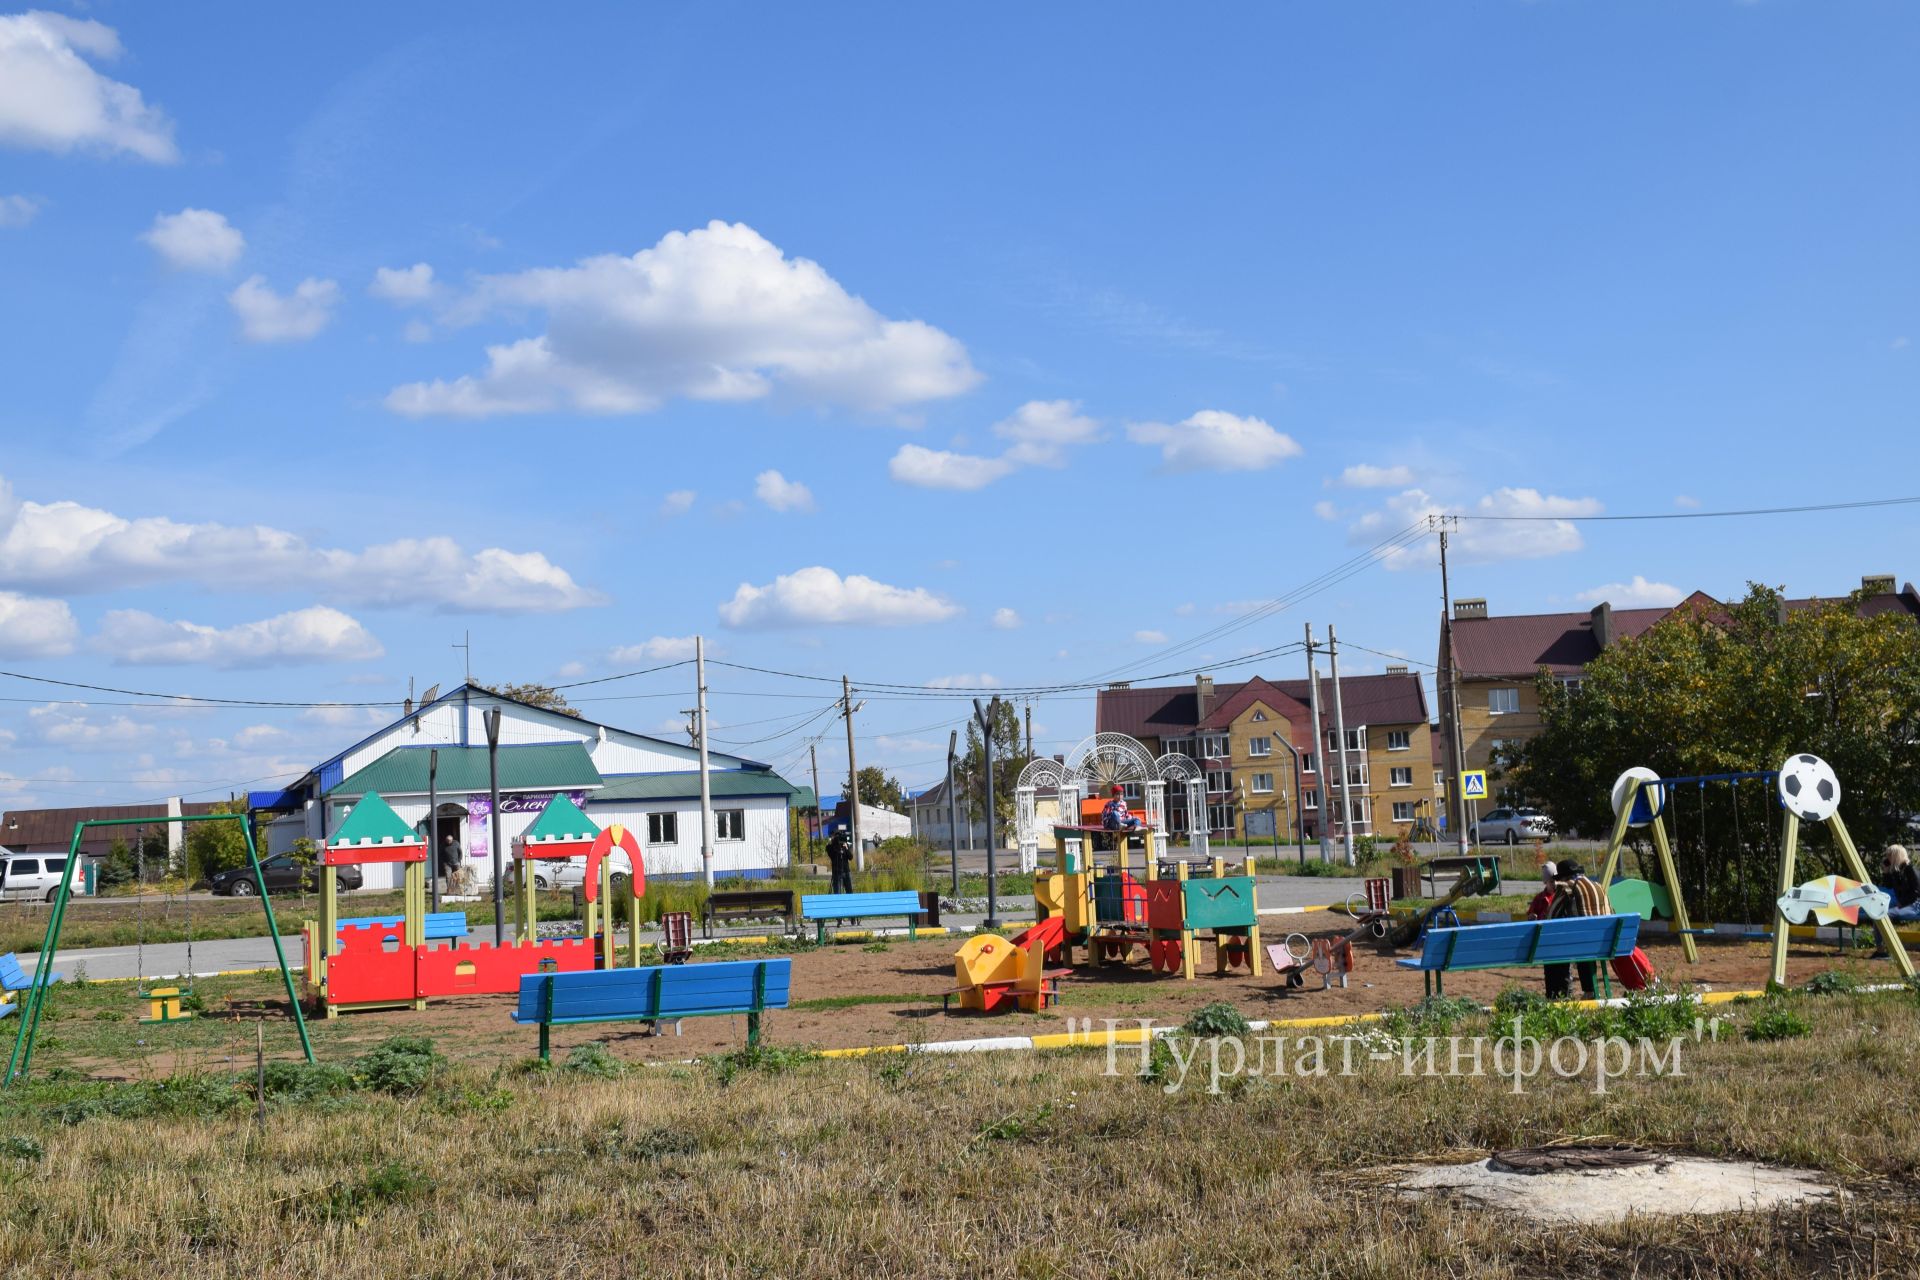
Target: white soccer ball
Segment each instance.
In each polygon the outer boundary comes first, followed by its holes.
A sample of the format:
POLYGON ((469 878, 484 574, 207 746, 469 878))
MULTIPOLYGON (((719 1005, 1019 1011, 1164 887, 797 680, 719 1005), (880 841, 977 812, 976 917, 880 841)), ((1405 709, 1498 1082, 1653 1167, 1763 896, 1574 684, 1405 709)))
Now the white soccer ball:
POLYGON ((1665 788, 1659 785, 1659 775, 1648 767, 1635 766, 1622 773, 1616 780, 1611 789, 1611 807, 1617 819, 1632 783, 1636 778, 1644 782, 1635 800, 1633 812, 1629 819, 1629 827, 1641 827, 1650 823, 1660 812, 1664 804, 1665 788))
POLYGON ((1788 810, 1804 821, 1823 822, 1835 816, 1841 799, 1841 786, 1831 766, 1818 756, 1804 753, 1789 757, 1778 770, 1778 791, 1782 802, 1788 810))

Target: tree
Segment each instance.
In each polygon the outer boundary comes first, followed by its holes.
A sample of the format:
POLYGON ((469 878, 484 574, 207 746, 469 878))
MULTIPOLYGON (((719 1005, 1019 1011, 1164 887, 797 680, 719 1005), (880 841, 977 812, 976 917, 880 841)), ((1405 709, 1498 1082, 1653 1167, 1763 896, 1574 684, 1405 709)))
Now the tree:
POLYGON ((492 685, 476 682, 477 686, 488 691, 513 700, 544 709, 578 718, 582 714, 565 700, 563 695, 551 686, 535 683, 492 685))
MULTIPOLYGON (((1900 613, 1860 617, 1857 596, 1786 612, 1778 590, 1752 584, 1737 604, 1679 610, 1636 638, 1612 643, 1586 670, 1583 684, 1570 690, 1543 672, 1538 684, 1544 730, 1504 760, 1508 780, 1521 796, 1544 805, 1560 826, 1591 834, 1609 831, 1613 820, 1608 795, 1614 779, 1629 766, 1645 765, 1664 777, 1773 770, 1792 752, 1813 752, 1830 762, 1843 784, 1843 814, 1859 845, 1878 844, 1894 834, 1903 815, 1920 810, 1920 754, 1911 746, 1920 718, 1920 627, 1900 613)), ((1772 794, 1756 800, 1754 782, 1679 788, 1669 797, 1668 826, 1695 911, 1756 910, 1771 894, 1780 819, 1772 794)), ((1819 847, 1825 833, 1808 829, 1805 842, 1819 847)))
MULTIPOLYGON (((190 883, 245 864, 247 857, 246 834, 240 822, 195 822, 188 825, 185 838, 186 873, 190 883)), ((240 814, 245 822, 246 806, 244 801, 235 800, 217 805, 214 812, 240 814)))
MULTIPOLYGON (((994 728, 993 755, 995 812, 998 821, 1011 821, 1014 815, 1015 792, 1019 775, 1027 762, 1024 755, 1019 712, 1012 702, 982 703, 991 708, 990 721, 994 728)), ((977 820, 984 814, 985 786, 984 754, 978 721, 970 712, 967 723, 964 753, 957 765, 957 772, 964 774, 965 782, 956 777, 956 784, 966 787, 959 798, 968 820, 977 820)))
MULTIPOLYGON (((904 790, 898 779, 891 776, 878 766, 866 766, 859 770, 859 790, 860 800, 863 805, 889 808, 899 812, 906 812, 908 807, 904 790)), ((850 774, 848 783, 843 783, 842 796, 851 800, 850 774)))

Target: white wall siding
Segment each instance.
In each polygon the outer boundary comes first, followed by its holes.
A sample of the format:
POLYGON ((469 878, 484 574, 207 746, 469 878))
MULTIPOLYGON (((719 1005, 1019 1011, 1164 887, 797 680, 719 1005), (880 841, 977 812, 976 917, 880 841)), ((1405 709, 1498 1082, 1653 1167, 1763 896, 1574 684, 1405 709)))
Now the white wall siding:
MULTIPOLYGON (((584 811, 603 828, 618 821, 634 830, 641 843, 648 874, 656 877, 697 876, 702 872, 698 799, 670 799, 594 804, 590 797, 584 811), (647 841, 648 814, 670 812, 677 816, 677 843, 658 846, 647 841)), ((784 870, 790 861, 786 802, 777 797, 715 799, 714 810, 744 809, 745 839, 714 841, 714 871, 716 878, 784 870)))

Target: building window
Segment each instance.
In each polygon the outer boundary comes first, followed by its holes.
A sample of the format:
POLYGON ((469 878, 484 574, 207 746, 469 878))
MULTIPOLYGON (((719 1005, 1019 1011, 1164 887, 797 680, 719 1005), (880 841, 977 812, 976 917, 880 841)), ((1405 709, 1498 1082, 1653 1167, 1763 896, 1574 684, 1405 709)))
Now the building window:
POLYGON ((1411 767, 1390 768, 1390 785, 1394 787, 1411 787, 1413 783, 1413 771, 1411 767))
POLYGON ((1406 802, 1394 802, 1392 808, 1394 822, 1405 822, 1409 823, 1415 820, 1415 802, 1408 801, 1406 802))
POLYGON ((1251 789, 1254 794, 1271 794, 1273 790, 1273 773, 1255 773, 1252 776, 1251 789))
POLYGON ((1301 754, 1301 768, 1303 773, 1310 774, 1317 773, 1317 754, 1310 751, 1301 754))
POLYGON ((1303 789, 1301 797, 1301 803, 1303 810, 1317 810, 1319 806, 1319 793, 1317 789, 1303 789))
POLYGON ((1229 753, 1229 745, 1227 736, 1223 734, 1218 735, 1211 734, 1202 736, 1199 740, 1199 750, 1204 758, 1226 758, 1229 753))
POLYGON ((1389 751, 1403 751, 1410 750, 1410 731, 1389 731, 1387 737, 1387 746, 1389 751))
POLYGON ((1580 676, 1562 676, 1557 678, 1562 691, 1568 694, 1574 694, 1580 692, 1584 685, 1584 678, 1580 676))
POLYGON ((648 813, 648 842, 649 846, 678 845, 677 827, 678 814, 672 812, 648 813))
POLYGON ((716 832, 715 837, 717 841, 737 841, 745 839, 745 830, 744 809, 715 810, 716 832))
POLYGON ((1271 755, 1272 742, 1270 737, 1251 737, 1248 742, 1249 756, 1258 758, 1271 755))
POLYGON ((1433 775, 1435 791, 1444 791, 1446 784, 1446 775, 1444 771, 1440 769, 1435 769, 1433 775))
POLYGON ((1251 720, 1257 723, 1266 721, 1267 717, 1263 711, 1256 709, 1251 716, 1251 720))
POLYGON ((1234 808, 1231 804, 1209 805, 1209 821, 1213 831, 1232 832, 1235 823, 1234 808))
MULTIPOLYGON (((1365 726, 1347 730, 1347 751, 1358 752, 1365 750, 1365 726)), ((1330 751, 1339 751, 1339 733, 1337 728, 1329 728, 1326 732, 1327 746, 1330 751)))
POLYGON ((1211 793, 1226 793, 1231 792, 1233 786, 1231 774, 1225 771, 1209 771, 1206 776, 1207 790, 1211 793))
POLYGON ((1351 799, 1349 808, 1352 824, 1357 829, 1362 829, 1370 826, 1370 815, 1371 807, 1370 798, 1362 796, 1351 799))
POLYGON ((1488 690, 1488 712, 1493 715, 1514 714, 1519 711, 1519 690, 1515 688, 1496 688, 1488 690))

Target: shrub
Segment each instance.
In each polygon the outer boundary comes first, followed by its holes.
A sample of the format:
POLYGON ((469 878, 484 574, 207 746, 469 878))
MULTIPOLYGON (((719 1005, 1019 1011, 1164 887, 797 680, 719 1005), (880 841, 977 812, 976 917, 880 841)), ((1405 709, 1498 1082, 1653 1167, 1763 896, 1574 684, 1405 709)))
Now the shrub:
POLYGON ((288 1202, 296 1206, 307 1205, 308 1211, 325 1220, 357 1218, 383 1204, 400 1203, 416 1199, 431 1191, 434 1184, 428 1175, 396 1161, 389 1161, 349 1181, 331 1186, 323 1196, 288 1202))
POLYGON ((0 1140, 0 1157, 15 1159, 36 1163, 45 1157, 44 1146, 33 1138, 25 1135, 12 1135, 0 1140))
MULTIPOLYGON (((295 1103, 306 1103, 325 1097, 351 1092, 356 1086, 353 1075, 338 1065, 327 1063, 308 1063, 304 1061, 276 1061, 265 1064, 263 1087, 266 1098, 295 1103)), ((241 1076, 243 1086, 252 1082, 249 1073, 241 1076)))
POLYGON ((355 1061, 353 1071, 354 1079, 369 1090, 398 1094, 419 1092, 445 1063, 431 1038, 422 1036, 396 1036, 381 1042, 355 1061))
POLYGON ((1811 1026, 1803 1019, 1785 1008, 1774 1008, 1758 1014, 1746 1030, 1746 1038, 1751 1041, 1775 1041, 1803 1037, 1811 1034, 1811 1026))
POLYGON ((570 1051, 561 1069, 571 1073, 598 1079, 615 1079, 626 1073, 626 1065, 614 1056, 604 1042, 590 1042, 579 1046, 570 1051))
POLYGON ((818 1059, 819 1055, 811 1050, 760 1045, 747 1047, 706 1058, 705 1063, 719 1085, 729 1085, 741 1072, 754 1071, 779 1073, 818 1059))
POLYGON ((1855 976, 1847 973, 1830 971, 1817 974, 1806 983, 1803 988, 1807 993, 1817 995, 1830 995, 1851 994, 1858 990, 1860 983, 1855 976))
POLYGON ((1243 1037, 1251 1033, 1248 1021, 1234 1006, 1226 1002, 1216 1001, 1196 1010, 1182 1027, 1185 1034, 1205 1038, 1230 1036, 1243 1037))

